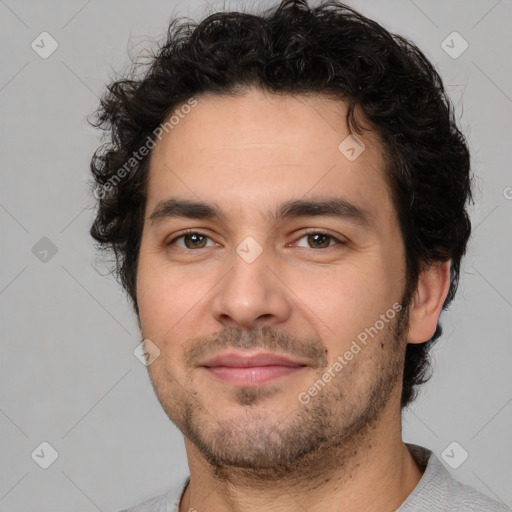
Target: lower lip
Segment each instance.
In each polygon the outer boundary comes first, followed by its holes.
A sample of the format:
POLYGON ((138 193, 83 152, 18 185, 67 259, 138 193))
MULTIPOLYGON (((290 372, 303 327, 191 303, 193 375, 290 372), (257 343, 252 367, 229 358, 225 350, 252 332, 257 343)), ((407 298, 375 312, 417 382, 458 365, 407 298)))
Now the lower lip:
POLYGON ((210 374, 221 380, 235 385, 248 386, 254 386, 261 385, 276 379, 294 374, 302 370, 307 367, 301 366, 296 366, 292 367, 288 366, 270 365, 272 366, 244 367, 228 367, 224 366, 212 367, 204 367, 210 374))

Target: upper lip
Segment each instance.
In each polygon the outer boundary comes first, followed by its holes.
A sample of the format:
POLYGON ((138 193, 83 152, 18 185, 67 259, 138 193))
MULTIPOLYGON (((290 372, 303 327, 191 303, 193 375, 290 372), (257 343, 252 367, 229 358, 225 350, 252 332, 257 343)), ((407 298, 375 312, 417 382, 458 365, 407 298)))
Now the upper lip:
POLYGON ((223 352, 200 362, 198 366, 209 367, 221 366, 232 367, 246 367, 267 366, 274 365, 294 367, 299 366, 306 366, 306 363, 294 360, 286 356, 269 352, 262 352, 250 355, 241 353, 241 352, 230 351, 228 352, 223 352))

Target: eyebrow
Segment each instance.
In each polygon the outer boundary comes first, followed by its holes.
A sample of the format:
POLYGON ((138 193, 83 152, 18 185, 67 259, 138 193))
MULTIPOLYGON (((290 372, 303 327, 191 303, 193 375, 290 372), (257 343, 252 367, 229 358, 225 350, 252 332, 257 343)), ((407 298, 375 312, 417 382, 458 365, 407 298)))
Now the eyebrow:
MULTIPOLYGON (((371 216, 368 212, 340 197, 323 198, 306 200, 292 200, 279 204, 275 210, 268 215, 268 221, 277 223, 282 220, 293 218, 327 216, 347 220, 365 227, 371 226, 371 216)), ((173 218, 181 218, 226 221, 226 216, 217 204, 173 198, 158 202, 149 218, 152 225, 173 218)))

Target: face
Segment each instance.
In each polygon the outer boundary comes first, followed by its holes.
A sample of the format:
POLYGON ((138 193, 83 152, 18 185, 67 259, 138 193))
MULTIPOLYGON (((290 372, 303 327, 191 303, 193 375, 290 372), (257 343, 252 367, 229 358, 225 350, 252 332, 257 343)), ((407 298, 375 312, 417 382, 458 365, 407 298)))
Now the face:
POLYGON ((160 354, 148 367, 153 387, 165 412, 205 460, 218 467, 285 470, 328 447, 348 445, 351 438, 369 432, 371 426, 387 421, 384 413, 392 406, 398 415, 405 344, 406 317, 399 310, 405 288, 405 255, 397 218, 385 180, 382 148, 372 132, 357 137, 366 147, 357 158, 341 144, 348 136, 345 104, 322 96, 273 96, 251 88, 242 96, 199 96, 196 104, 158 143, 151 154, 146 211, 138 265, 137 294, 142 335, 159 348, 160 354), (242 360, 211 360, 219 355, 234 355, 242 360), (270 360, 249 359, 265 353, 270 360))

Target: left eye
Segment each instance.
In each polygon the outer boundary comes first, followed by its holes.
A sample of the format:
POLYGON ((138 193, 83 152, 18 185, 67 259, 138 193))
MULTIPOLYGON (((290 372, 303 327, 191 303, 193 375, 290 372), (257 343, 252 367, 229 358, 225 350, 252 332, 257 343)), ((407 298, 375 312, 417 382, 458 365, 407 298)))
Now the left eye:
MULTIPOLYGON (((335 243, 331 244, 330 242, 334 242, 343 243, 333 236, 325 233, 319 232, 312 232, 303 236, 298 240, 306 239, 307 246, 305 247, 316 249, 321 249, 329 247, 336 244, 335 243)), ((302 246, 297 243, 296 245, 302 246)))

